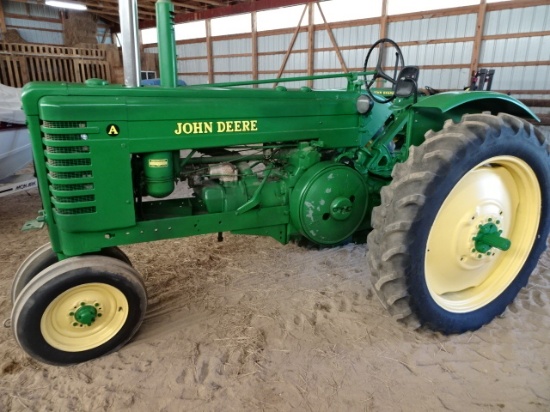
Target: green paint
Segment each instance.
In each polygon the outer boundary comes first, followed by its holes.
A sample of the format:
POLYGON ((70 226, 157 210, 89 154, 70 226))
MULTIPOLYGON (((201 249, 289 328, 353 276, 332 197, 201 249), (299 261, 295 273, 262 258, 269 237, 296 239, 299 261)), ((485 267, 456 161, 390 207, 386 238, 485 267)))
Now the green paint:
POLYGON ((489 250, 493 248, 493 247, 503 251, 507 251, 511 246, 511 241, 501 236, 502 231, 493 223, 489 222, 484 225, 480 225, 479 232, 473 239, 475 242, 475 250, 480 253, 487 253, 489 256, 489 250))
POLYGON ((94 306, 88 305, 83 304, 78 308, 74 314, 75 320, 80 324, 84 324, 89 326, 96 320, 97 314, 97 310, 94 306))
MULTIPOLYGON (((421 144, 428 129, 440 130, 446 119, 458 120, 464 112, 505 111, 535 116, 525 106, 508 96, 488 92, 448 93, 427 97, 395 99, 391 104, 374 104, 370 112, 362 114, 357 111, 357 100, 366 98, 360 72, 184 87, 176 87, 177 76, 171 1, 157 1, 161 87, 129 88, 94 79, 78 84, 33 82, 25 86, 22 99, 30 132, 41 199, 53 249, 60 259, 99 251, 106 247, 202 234, 224 232, 270 236, 285 244, 293 236, 301 235, 321 244, 335 244, 369 227, 372 208, 380 204, 380 189, 391 181, 391 173, 396 164, 407 159, 411 145, 421 144), (342 78, 341 90, 315 90, 292 85, 309 80, 342 78), (252 88, 264 84, 282 84, 276 88, 252 88), (190 188, 184 196, 178 189, 183 183, 190 188), (177 198, 167 200, 169 193, 177 198)), ((504 248, 506 239, 492 233, 482 235, 478 242, 489 247, 504 248)))

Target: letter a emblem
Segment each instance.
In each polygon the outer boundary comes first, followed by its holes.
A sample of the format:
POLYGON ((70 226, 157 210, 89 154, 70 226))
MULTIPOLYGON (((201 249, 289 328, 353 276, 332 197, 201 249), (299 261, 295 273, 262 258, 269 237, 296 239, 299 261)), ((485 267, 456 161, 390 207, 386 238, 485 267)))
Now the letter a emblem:
POLYGON ((118 136, 120 131, 119 127, 118 126, 114 124, 111 124, 107 126, 106 130, 108 135, 111 136, 118 136))

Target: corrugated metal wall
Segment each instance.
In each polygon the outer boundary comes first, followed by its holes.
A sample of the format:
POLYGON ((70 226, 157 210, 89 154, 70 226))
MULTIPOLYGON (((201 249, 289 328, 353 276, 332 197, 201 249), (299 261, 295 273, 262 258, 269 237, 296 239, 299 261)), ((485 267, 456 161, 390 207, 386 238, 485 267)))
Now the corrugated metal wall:
MULTIPOLYGON (((479 58, 479 68, 496 68, 492 90, 533 92, 539 90, 546 94, 550 89, 550 3, 527 7, 516 1, 490 8, 486 13, 479 58)), ((462 89, 470 84, 470 67, 473 57, 479 6, 427 14, 413 14, 402 17, 389 16, 386 36, 401 44, 406 64, 421 66, 419 86, 427 85, 437 89, 462 89)), ((210 40, 212 49, 213 82, 251 80, 253 76, 253 65, 252 34, 185 40, 176 47, 179 58, 178 73, 190 84, 206 83, 208 79, 208 66, 207 45, 210 40)), ((348 71, 361 71, 368 47, 378 39, 382 30, 379 19, 331 24, 333 34, 348 71)), ((261 80, 276 77, 288 51, 295 28, 257 33, 257 78, 261 80)), ((344 71, 325 26, 314 25, 313 64, 314 74, 332 73, 344 71)), ((308 70, 308 36, 307 27, 302 27, 286 63, 283 77, 307 75, 308 70)), ((346 84, 340 79, 315 80, 313 86, 319 88, 340 88, 346 84)), ((372 56, 372 66, 378 56, 372 56)), ((300 81, 296 86, 306 84, 300 81)))
POLYGON ((48 44, 63 45, 63 38, 62 31, 63 29, 59 15, 54 8, 36 4, 2 1, 2 5, 4 9, 6 25, 8 29, 15 28, 23 39, 27 42, 31 43, 48 44), (27 16, 39 19, 46 19, 57 20, 60 22, 43 21, 26 19, 27 16))
POLYGON ((494 80, 494 89, 526 90, 550 90, 550 80, 550 35, 535 35, 550 30, 550 5, 523 8, 515 10, 500 10, 487 13, 484 35, 498 37, 494 39, 487 39, 482 44, 480 56, 480 63, 488 67, 496 65, 498 73, 494 80), (529 37, 513 38, 517 33, 535 34, 529 37), (536 62, 547 61, 547 65, 532 65, 536 62), (498 67, 503 63, 513 63, 513 66, 498 67))
MULTIPOLYGON (((7 29, 15 29, 25 42, 32 43, 54 45, 64 45, 63 32, 63 24, 58 9, 40 4, 38 4, 1 0, 4 12, 7 29)), ((97 43, 112 44, 109 27, 98 24, 97 33, 97 43)))

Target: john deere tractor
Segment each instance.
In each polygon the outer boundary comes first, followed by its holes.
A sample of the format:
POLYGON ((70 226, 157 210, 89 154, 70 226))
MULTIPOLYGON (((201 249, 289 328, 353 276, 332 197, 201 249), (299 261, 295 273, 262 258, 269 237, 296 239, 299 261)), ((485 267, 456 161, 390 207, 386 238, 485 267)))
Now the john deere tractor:
POLYGON ((142 278, 117 246, 219 232, 269 236, 284 244, 298 238, 317 245, 336 246, 353 239, 367 239, 367 261, 375 291, 395 318, 449 334, 475 330, 503 312, 527 281, 545 247, 550 228, 549 205, 550 162, 548 144, 540 132, 523 118, 537 119, 530 109, 509 96, 492 92, 452 92, 431 94, 418 87, 419 68, 405 65, 399 46, 389 39, 378 40, 368 52, 363 72, 237 83, 178 87, 173 22, 173 6, 169 0, 157 1, 161 87, 141 87, 130 80, 126 85, 111 85, 100 79, 88 79, 84 84, 30 83, 24 88, 23 103, 31 133, 35 167, 51 242, 32 253, 17 270, 12 290, 12 327, 17 342, 30 356, 47 363, 62 365, 82 362, 117 350, 135 334, 146 313, 147 297, 142 278), (339 77, 347 83, 342 90, 315 90, 306 86, 292 88, 292 83, 339 77), (192 190, 192 196, 178 196, 181 184, 192 190), (253 87, 271 81, 276 87, 253 87), (396 51, 387 59, 383 50, 396 51))

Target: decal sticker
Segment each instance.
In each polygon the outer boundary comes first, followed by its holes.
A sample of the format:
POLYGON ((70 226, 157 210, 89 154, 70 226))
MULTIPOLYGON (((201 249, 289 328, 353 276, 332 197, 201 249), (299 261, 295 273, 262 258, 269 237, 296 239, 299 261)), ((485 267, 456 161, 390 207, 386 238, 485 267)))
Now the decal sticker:
POLYGON ((174 130, 174 134, 179 135, 186 134, 184 135, 197 134, 209 134, 232 133, 254 132, 258 131, 258 120, 225 120, 227 121, 205 122, 177 122, 174 130))
POLYGON ((118 136, 120 132, 120 127, 114 124, 111 124, 107 126, 106 131, 109 136, 118 136))

